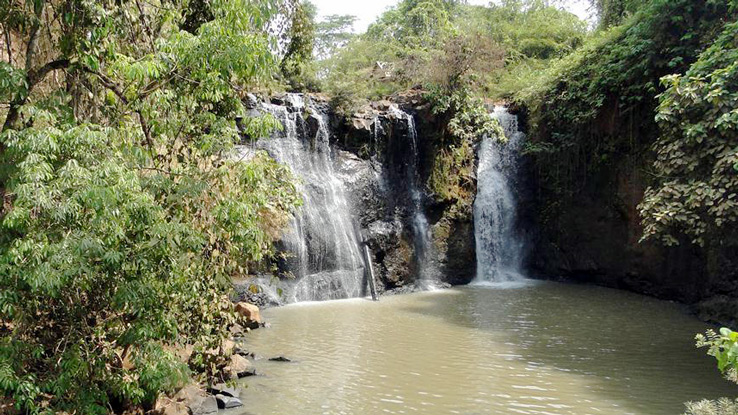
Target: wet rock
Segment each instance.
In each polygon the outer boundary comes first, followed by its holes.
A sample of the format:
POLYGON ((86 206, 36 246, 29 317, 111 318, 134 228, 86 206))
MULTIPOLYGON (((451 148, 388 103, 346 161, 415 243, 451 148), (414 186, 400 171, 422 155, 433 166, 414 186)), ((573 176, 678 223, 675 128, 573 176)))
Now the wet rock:
POLYGON ((243 406, 242 402, 239 398, 226 396, 221 394, 215 395, 217 403, 218 409, 228 409, 235 408, 243 406))
POLYGON ((208 394, 197 385, 192 384, 183 388, 174 396, 173 400, 182 404, 189 408, 191 415, 209 415, 216 414, 218 410, 217 402, 214 396, 208 394))
POLYGON ((269 361, 280 362, 292 362, 292 360, 286 357, 282 356, 277 356, 279 357, 274 357, 269 359, 269 361))
POLYGON ((414 284, 410 284, 390 290, 386 291, 384 294, 385 296, 390 295, 402 295, 414 293, 427 291, 430 289, 444 289, 451 288, 452 285, 447 283, 441 282, 436 282, 432 283, 432 286, 421 282, 414 284))
POLYGON ((255 373, 252 366, 251 362, 244 357, 237 354, 231 355, 231 361, 224 371, 232 379, 237 379, 242 378, 248 376, 253 376, 255 373))
POLYGON ((239 324, 235 324, 230 327, 229 328, 229 332, 232 336, 237 337, 241 337, 246 333, 247 329, 246 329, 242 326, 239 324))
POLYGON ((730 327, 735 327, 738 314, 738 299, 725 295, 716 295, 700 302, 694 306, 700 319, 708 322, 715 323, 730 327))
POLYGON ((469 220, 441 220, 433 228, 434 242, 436 249, 437 259, 441 268, 441 280, 452 285, 461 285, 470 283, 476 275, 476 253, 474 248, 476 245, 473 221, 469 220))
POLYGON ((235 311, 246 319, 246 327, 253 329, 260 327, 262 321, 259 308, 255 305, 249 303, 243 302, 238 302, 235 307, 235 311))
POLYGON ((239 346, 236 346, 235 350, 234 348, 234 353, 241 356, 245 358, 256 359, 256 354, 248 351, 239 346))
POLYGON ((224 383, 220 383, 213 386, 208 390, 209 393, 215 395, 223 395, 229 397, 240 398, 240 389, 233 388, 224 383))
POLYGON ((189 407, 192 415, 208 415, 217 414, 218 409, 216 397, 212 396, 207 396, 196 404, 189 407))
POLYGON ((236 279, 233 280, 235 294, 232 299, 234 303, 245 302, 255 305, 261 309, 281 305, 281 300, 278 295, 277 288, 271 286, 275 278, 271 275, 263 275, 259 276, 236 279))

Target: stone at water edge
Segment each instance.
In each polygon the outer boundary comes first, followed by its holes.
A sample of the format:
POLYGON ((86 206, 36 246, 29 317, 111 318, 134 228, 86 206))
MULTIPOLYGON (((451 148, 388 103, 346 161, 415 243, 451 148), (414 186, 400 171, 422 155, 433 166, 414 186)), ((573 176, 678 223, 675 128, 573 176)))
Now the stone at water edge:
POLYGON ((176 401, 168 397, 162 396, 156 400, 152 413, 158 415, 189 415, 189 411, 188 407, 184 403, 176 401))
POLYGON ((262 321, 259 308, 255 305, 249 303, 243 302, 238 302, 235 307, 235 311, 245 318, 247 321, 247 327, 252 329, 256 329, 261 325, 262 321))
POLYGON ((192 415, 210 415, 217 414, 218 410, 218 406, 216 398, 213 396, 206 396, 203 400, 192 406, 189 406, 192 415))
POLYGON ((190 411, 192 415, 209 415, 216 414, 218 410, 217 402, 214 396, 208 394, 198 386, 193 384, 189 384, 176 393, 173 400, 186 406, 190 411))
POLYGON ((249 376, 255 375, 255 371, 253 370, 251 362, 244 357, 237 354, 231 355, 231 361, 229 365, 225 368, 225 371, 229 376, 233 380, 249 376))
POLYGON ((234 353, 243 357, 252 359, 256 359, 256 357, 255 353, 247 351, 239 346, 236 346, 235 350, 234 348, 234 353))
POLYGON ((215 396, 217 403, 219 409, 228 409, 235 408, 243 406, 243 404, 241 400, 237 398, 233 397, 229 397, 224 395, 219 394, 215 396))
POLYGON ((213 386, 209 389, 209 392, 214 395, 221 395, 236 398, 240 398, 240 389, 233 388, 224 383, 220 383, 213 386))

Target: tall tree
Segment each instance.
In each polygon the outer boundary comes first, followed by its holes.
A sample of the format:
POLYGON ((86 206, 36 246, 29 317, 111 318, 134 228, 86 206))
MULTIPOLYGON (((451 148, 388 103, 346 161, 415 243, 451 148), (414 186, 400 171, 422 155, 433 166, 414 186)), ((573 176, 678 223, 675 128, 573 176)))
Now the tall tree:
MULTIPOLYGON (((279 6, 268 0, 211 0, 204 18, 192 25, 185 24, 197 2, 123 0, 114 2, 1 0, 0 23, 14 44, 9 61, 0 63, 0 100, 6 108, 2 134, 3 202, 0 229, 0 392, 25 413, 57 412, 101 414, 152 403, 159 393, 176 387, 193 372, 216 379, 227 360, 217 352, 236 317, 227 297, 230 277, 251 273, 262 265, 297 199, 288 172, 262 153, 245 163, 236 158, 232 147, 241 139, 234 119, 246 113, 241 98, 245 91, 271 81, 279 69, 266 28, 279 6), (192 359, 182 364, 172 351, 172 347, 193 347, 192 359)), ((252 136, 261 136, 278 124, 268 117, 250 120, 243 128, 252 136)))
POLYGON ((315 84, 313 62, 313 52, 315 47, 316 25, 315 21, 317 10, 315 6, 308 1, 301 1, 296 7, 288 34, 289 38, 289 43, 281 64, 281 71, 290 88, 294 90, 302 90, 314 88, 315 84))
POLYGON ((318 59, 325 60, 332 56, 339 49, 347 44, 355 35, 353 32, 353 27, 358 17, 350 15, 328 15, 317 24, 315 43, 315 54, 318 59))

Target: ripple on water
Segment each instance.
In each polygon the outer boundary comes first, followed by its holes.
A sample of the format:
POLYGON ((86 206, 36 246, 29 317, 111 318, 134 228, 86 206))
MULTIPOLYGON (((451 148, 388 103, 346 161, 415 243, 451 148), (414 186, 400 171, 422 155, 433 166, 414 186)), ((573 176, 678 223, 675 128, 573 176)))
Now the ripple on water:
POLYGON ((732 386, 717 375, 713 362, 693 347, 693 335, 707 327, 682 313, 675 305, 603 288, 546 283, 513 287, 473 287, 383 298, 376 304, 362 299, 297 305, 264 311, 273 328, 253 332, 248 338, 247 348, 263 356, 284 355, 297 361, 293 365, 259 360, 254 363, 262 376, 244 380, 247 412, 235 410, 228 414, 330 414, 420 413, 427 414, 550 414, 554 415, 617 414, 670 415, 683 412, 683 401, 734 394, 732 386))

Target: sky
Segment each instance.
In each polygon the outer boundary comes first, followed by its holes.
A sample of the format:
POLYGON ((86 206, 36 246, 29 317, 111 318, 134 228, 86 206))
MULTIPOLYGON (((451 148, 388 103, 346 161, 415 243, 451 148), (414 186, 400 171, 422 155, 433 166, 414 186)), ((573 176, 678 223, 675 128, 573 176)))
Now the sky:
MULTIPOLYGON (((342 15, 356 15, 358 19, 354 27, 356 32, 362 32, 387 8, 397 3, 399 0, 311 0, 311 2, 317 6, 319 17, 335 14, 342 15)), ((562 2, 566 8, 584 19, 588 18, 589 14, 586 0, 567 0, 562 2)), ((468 4, 483 5, 489 4, 490 0, 469 0, 468 4)))

